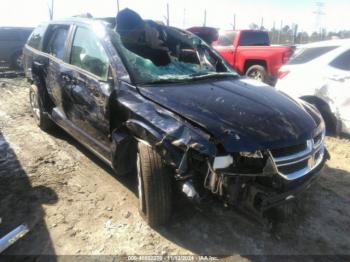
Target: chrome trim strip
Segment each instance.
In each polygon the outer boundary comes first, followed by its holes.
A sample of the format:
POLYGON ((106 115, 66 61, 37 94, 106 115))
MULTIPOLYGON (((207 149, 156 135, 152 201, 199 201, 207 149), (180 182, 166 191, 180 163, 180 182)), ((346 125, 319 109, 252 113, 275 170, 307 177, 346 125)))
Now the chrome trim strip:
POLYGON ((295 164, 306 160, 310 158, 311 157, 310 153, 308 154, 302 158, 296 160, 283 163, 281 163, 281 164, 277 162, 276 164, 278 167, 282 166, 286 166, 295 164))

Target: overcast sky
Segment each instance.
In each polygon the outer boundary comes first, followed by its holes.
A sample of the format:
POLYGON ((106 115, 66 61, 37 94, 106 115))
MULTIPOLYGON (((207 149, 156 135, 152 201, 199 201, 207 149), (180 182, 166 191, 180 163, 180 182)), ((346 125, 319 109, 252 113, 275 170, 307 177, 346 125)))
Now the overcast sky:
MULTIPOLYGON (((328 31, 345 29, 350 30, 350 21, 349 17, 350 7, 350 0, 242 0, 126 0, 119 0, 121 9, 128 7, 135 10, 144 18, 165 21, 164 17, 166 13, 166 4, 169 3, 170 9, 170 25, 177 26, 183 28, 203 24, 204 16, 204 10, 207 9, 207 25, 210 26, 224 28, 230 28, 233 21, 233 14, 236 13, 236 28, 241 29, 247 28, 251 22, 260 25, 263 16, 265 27, 271 29, 275 20, 276 27, 279 28, 282 19, 284 25, 295 23, 299 25, 299 29, 310 32, 316 29, 317 19, 314 13, 317 9, 316 2, 323 2, 324 6, 321 11, 325 14, 320 16, 321 20, 320 22, 328 31)), ((49 17, 48 6, 51 0, 0 0, 0 26, 35 26, 42 21, 48 20, 49 17)), ((55 0, 54 18, 62 18, 71 16, 77 14, 89 12, 95 17, 110 16, 115 16, 117 8, 117 0, 55 0)))

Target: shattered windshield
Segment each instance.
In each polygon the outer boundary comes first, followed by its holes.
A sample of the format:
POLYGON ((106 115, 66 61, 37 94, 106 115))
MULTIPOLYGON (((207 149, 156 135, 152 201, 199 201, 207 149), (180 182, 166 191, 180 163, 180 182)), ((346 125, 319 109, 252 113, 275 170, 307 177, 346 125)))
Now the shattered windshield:
MULTIPOLYGON (((135 83, 140 84, 145 84, 161 82, 177 82, 214 77, 238 76, 236 72, 211 48, 202 40, 194 35, 179 29, 161 26, 160 32, 155 34, 156 40, 152 39, 150 44, 140 41, 136 42, 120 35, 113 31, 110 32, 112 42, 116 49, 123 58, 124 62, 135 83)), ((139 34, 137 37, 141 36, 141 40, 143 35, 139 34)))

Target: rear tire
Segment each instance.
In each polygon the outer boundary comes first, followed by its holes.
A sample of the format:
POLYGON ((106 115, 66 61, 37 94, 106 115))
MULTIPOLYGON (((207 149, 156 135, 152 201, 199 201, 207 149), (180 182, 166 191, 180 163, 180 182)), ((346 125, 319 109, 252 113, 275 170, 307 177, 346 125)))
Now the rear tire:
POLYGON ((30 89, 29 94, 30 103, 33 116, 36 123, 42 130, 47 131, 51 130, 54 126, 54 125, 53 121, 49 118, 47 113, 45 111, 43 101, 41 97, 37 86, 35 85, 31 85, 30 89))
POLYGON ((165 224, 170 218, 172 205, 172 196, 170 171, 165 167, 160 155, 154 150, 156 149, 144 144, 140 143, 138 144, 137 167, 139 202, 139 210, 141 215, 151 227, 159 226, 165 224))
POLYGON ((249 78, 250 78, 254 79, 258 81, 265 82, 267 78, 267 74, 266 70, 263 66, 259 65, 252 65, 254 66, 250 66, 246 72, 246 76, 249 78))

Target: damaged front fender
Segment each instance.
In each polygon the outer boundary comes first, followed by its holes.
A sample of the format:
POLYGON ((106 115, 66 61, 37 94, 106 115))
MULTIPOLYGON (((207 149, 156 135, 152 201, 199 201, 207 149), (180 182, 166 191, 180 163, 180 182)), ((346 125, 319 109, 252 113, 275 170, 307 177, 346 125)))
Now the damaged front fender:
POLYGON ((187 152, 192 149, 199 153, 209 157, 215 157, 217 150, 216 145, 205 131, 195 127, 179 116, 144 98, 144 97, 135 91, 135 87, 122 81, 117 95, 119 111, 124 115, 125 119, 123 126, 133 138, 139 141, 147 144, 155 148, 164 159, 170 164, 176 168, 179 174, 187 172, 187 152))

